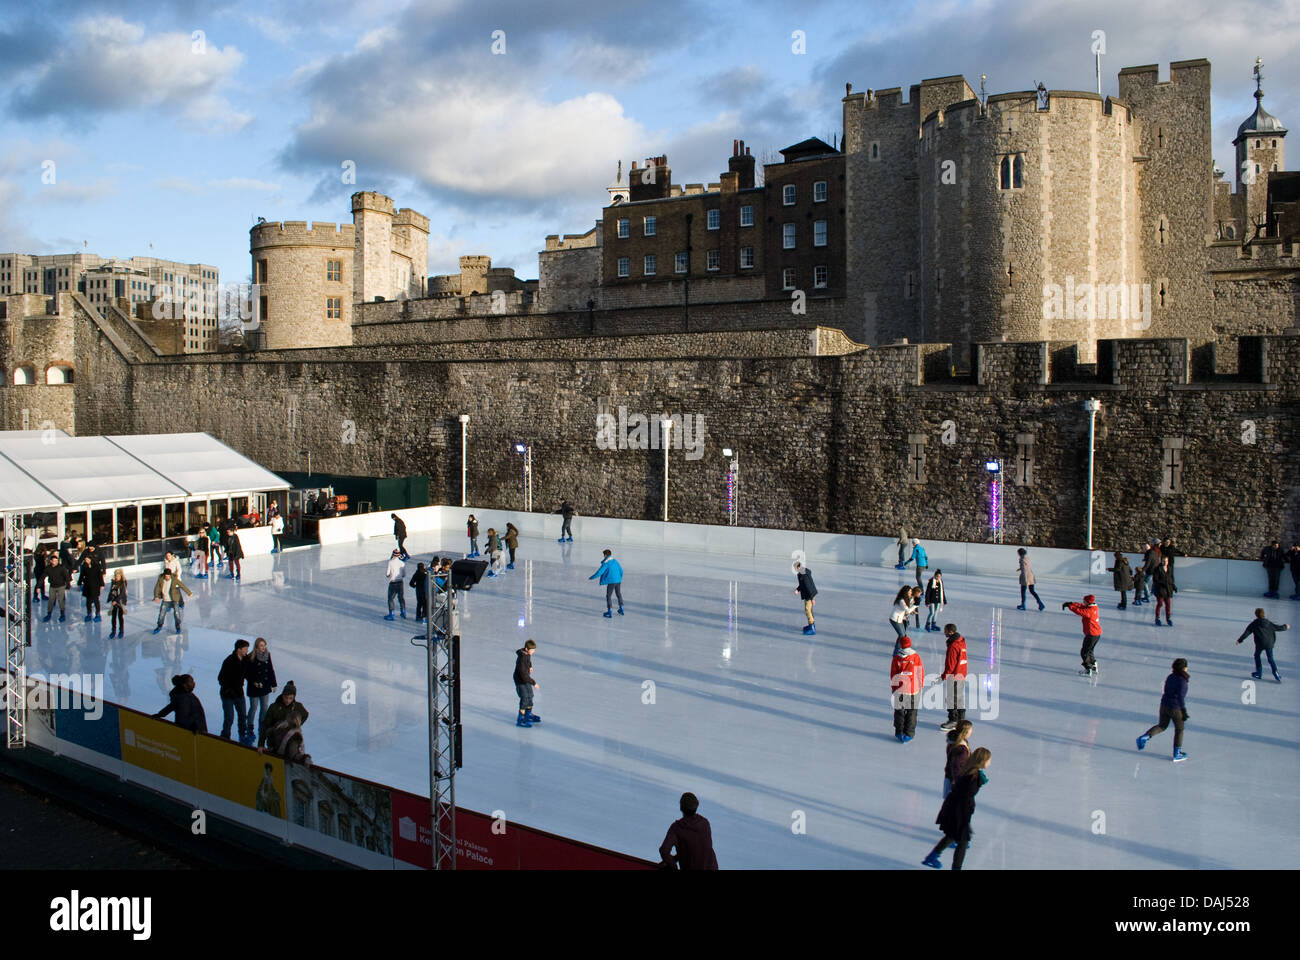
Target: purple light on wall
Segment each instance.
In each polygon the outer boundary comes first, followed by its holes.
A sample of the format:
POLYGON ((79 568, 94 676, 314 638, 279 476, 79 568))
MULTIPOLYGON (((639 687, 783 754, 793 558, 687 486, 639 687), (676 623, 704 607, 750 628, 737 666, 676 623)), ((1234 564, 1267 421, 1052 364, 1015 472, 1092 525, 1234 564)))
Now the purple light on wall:
POLYGON ((990 525, 996 532, 1000 527, 1001 501, 1001 484, 997 474, 991 482, 990 525))

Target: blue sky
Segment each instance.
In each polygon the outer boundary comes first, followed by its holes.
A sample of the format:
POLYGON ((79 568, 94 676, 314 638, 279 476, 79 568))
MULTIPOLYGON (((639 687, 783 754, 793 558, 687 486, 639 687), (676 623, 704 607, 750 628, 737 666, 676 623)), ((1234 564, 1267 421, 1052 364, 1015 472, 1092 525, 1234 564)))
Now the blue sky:
POLYGON ((546 234, 585 232, 598 217, 617 163, 667 153, 675 182, 715 181, 738 137, 760 158, 808 136, 839 135, 843 84, 881 89, 960 72, 976 87, 985 72, 990 93, 1033 88, 1094 89, 1092 31, 1106 31, 1102 90, 1113 95, 1119 68, 1201 57, 1214 64, 1214 158, 1230 171, 1234 128, 1253 108, 1253 59, 1265 59, 1265 105, 1293 129, 1300 125, 1300 0, 1222 4, 1196 0, 1114 0, 1061 4, 1028 0, 908 3, 805 2, 611 4, 602 0, 438 0, 427 2, 304 0, 133 2, 50 0, 38 5, 5 0, 0 13, 0 240, 2 251, 152 255, 217 265, 224 280, 244 280, 249 270, 248 230, 256 218, 350 222, 349 193, 377 189, 431 217, 429 272, 456 272, 456 256, 476 252, 534 278, 546 234), (356 185, 342 182, 344 162, 356 163, 356 185), (491 52, 496 30, 504 31, 505 53, 491 52), (803 31, 805 52, 794 53, 794 31, 803 31))

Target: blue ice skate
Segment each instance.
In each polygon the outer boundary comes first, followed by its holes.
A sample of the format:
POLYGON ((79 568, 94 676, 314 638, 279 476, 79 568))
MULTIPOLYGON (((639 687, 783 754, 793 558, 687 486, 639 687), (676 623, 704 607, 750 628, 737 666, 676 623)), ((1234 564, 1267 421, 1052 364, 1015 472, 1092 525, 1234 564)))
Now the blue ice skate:
POLYGON ((390 621, 394 621, 396 618, 394 614, 390 612, 384 618, 385 620, 390 621))
POLYGON ((515 569, 515 564, 512 562, 506 565, 506 569, 511 570, 515 569))
POLYGON ((1027 609, 1025 604, 1021 604, 1017 605, 1016 609, 1021 611, 1025 611, 1027 609))
POLYGON ((937 855, 931 852, 922 862, 922 865, 936 869, 942 869, 943 864, 937 855))
POLYGON ((531 727, 532 723, 528 719, 526 713, 517 713, 516 727, 531 727))
POLYGON ((1179 762, 1184 761, 1189 757, 1186 753, 1179 749, 1176 749, 1172 758, 1172 762, 1179 762))
POLYGON ((525 717, 530 723, 540 723, 542 718, 532 712, 531 708, 526 710, 525 717))
POLYGON ((803 635, 815 635, 815 624, 808 624, 802 630, 803 635))
POLYGON ((607 609, 603 614, 603 617, 606 618, 612 619, 612 611, 607 609))
POLYGON ((1144 733, 1136 739, 1137 749, 1140 751, 1144 749, 1150 739, 1150 735, 1144 733))

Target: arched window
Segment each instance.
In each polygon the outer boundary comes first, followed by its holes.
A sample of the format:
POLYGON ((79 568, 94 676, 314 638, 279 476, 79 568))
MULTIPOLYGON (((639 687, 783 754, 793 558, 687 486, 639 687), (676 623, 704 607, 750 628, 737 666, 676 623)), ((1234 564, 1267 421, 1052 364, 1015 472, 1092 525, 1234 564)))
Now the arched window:
POLYGON ((1000 166, 1000 189, 1011 189, 1011 157, 1003 157, 1000 166))
POLYGON ((1023 157, 1017 154, 1013 160, 1013 187, 1018 188, 1023 187, 1023 157))
POLYGON ((13 375, 13 383, 16 385, 30 385, 35 384, 36 380, 35 368, 30 365, 24 365, 14 368, 13 375))
POLYGON ((46 372, 46 380, 47 384, 55 385, 62 384, 72 384, 74 381, 74 373, 73 368, 69 365, 51 365, 46 372))

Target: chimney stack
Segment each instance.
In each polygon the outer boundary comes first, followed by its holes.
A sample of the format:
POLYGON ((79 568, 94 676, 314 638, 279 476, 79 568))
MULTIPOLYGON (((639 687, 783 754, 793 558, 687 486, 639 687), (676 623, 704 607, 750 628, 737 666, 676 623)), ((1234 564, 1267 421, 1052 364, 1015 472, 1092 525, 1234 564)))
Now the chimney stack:
POLYGON ((737 189, 749 189, 755 187, 755 163, 743 140, 733 140, 733 154, 728 163, 728 172, 737 174, 737 189))

